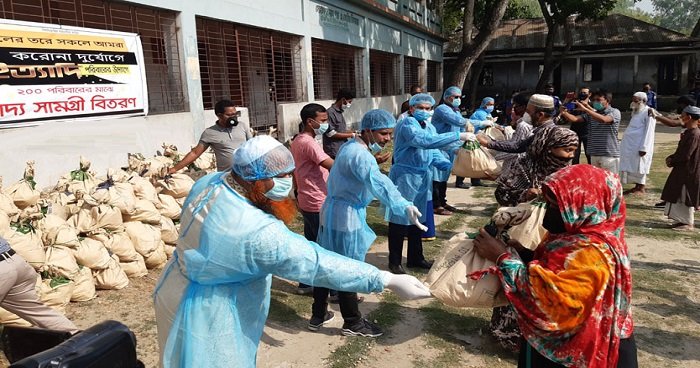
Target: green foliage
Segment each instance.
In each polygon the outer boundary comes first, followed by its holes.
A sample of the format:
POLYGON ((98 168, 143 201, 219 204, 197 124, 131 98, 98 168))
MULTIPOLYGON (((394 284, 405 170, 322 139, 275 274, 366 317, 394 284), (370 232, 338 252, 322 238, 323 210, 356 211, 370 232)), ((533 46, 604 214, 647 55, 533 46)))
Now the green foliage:
POLYGON ((625 15, 648 23, 657 24, 658 22, 651 13, 645 11, 635 7, 635 4, 641 0, 618 0, 615 6, 611 12, 612 13, 625 15))
POLYGON ((587 19, 599 19, 606 16, 616 5, 618 0, 591 0, 587 1, 573 0, 538 0, 542 3, 544 3, 549 10, 549 14, 557 25, 563 25, 569 16, 576 15, 578 20, 587 19))
MULTIPOLYGON (((542 14, 537 0, 512 0, 508 3, 503 20, 530 18, 541 18, 542 14)), ((446 33, 450 34, 456 30, 462 28, 465 0, 446 0, 445 3, 443 19, 443 26, 446 33)), ((486 24, 492 21, 488 16, 488 11, 491 5, 491 1, 483 0, 476 0, 475 5, 474 26, 480 29, 486 24)))
POLYGON ((509 3, 503 18, 504 20, 519 19, 525 19, 542 18, 543 16, 539 5, 537 0, 511 0, 509 3))
POLYGON ((660 26, 664 27, 689 35, 691 31, 700 18, 700 7, 697 0, 652 0, 654 11, 654 17, 660 26))

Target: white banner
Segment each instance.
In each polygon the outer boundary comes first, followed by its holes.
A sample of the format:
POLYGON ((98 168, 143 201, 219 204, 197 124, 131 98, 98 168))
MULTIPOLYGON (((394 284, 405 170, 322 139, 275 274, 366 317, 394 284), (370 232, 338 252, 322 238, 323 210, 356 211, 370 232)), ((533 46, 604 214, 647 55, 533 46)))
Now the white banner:
POLYGON ((0 19, 0 128, 31 126, 38 122, 48 120, 98 119, 119 116, 144 115, 148 113, 148 98, 142 47, 140 37, 136 34, 48 24, 24 22, 0 19))

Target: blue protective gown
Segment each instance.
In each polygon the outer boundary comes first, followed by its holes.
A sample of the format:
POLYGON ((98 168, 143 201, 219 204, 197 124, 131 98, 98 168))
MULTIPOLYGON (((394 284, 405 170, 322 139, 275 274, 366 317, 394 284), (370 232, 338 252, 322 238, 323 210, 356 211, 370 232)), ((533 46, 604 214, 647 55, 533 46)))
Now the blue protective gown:
MULTIPOLYGON (((422 212, 426 208, 428 199, 431 195, 432 185, 432 178, 431 165, 441 165, 448 161, 443 156, 440 149, 459 142, 459 132, 452 132, 437 134, 429 121, 423 128, 413 116, 408 116, 398 122, 394 131, 394 163, 391 168, 389 177, 394 183, 403 197, 411 202, 422 212)), ((411 225, 402 212, 398 213, 389 209, 386 217, 390 222, 403 225, 411 225)), ((423 212, 420 222, 425 222, 425 215, 423 212)))
POLYGON ((483 108, 477 108, 474 112, 470 117, 470 122, 474 127, 474 134, 478 133, 482 129, 483 129, 489 126, 484 124, 488 117, 493 116, 483 108))
POLYGON ((162 366, 167 367, 255 367, 257 348, 269 309, 272 274, 292 280, 338 290, 367 293, 382 291, 384 283, 380 271, 373 266, 347 258, 326 250, 287 229, 281 221, 257 208, 224 181, 229 172, 209 174, 195 183, 184 205, 181 220, 181 234, 174 256, 164 270, 154 293, 154 300, 162 366))
MULTIPOLYGON (((437 133, 458 132, 464 131, 465 126, 469 120, 462 117, 458 109, 441 103, 435 110, 431 122, 435 128, 437 133)), ((442 182, 447 182, 451 173, 451 165, 450 168, 446 170, 441 170, 433 166, 433 181, 442 182)), ((455 158, 455 151, 460 148, 461 142, 458 142, 449 146, 442 150, 446 158, 452 164, 455 158)), ((480 121, 476 123, 480 126, 480 121)))
POLYGON ((374 157, 369 151, 365 144, 356 139, 349 141, 342 146, 330 172, 328 183, 328 194, 320 213, 320 222, 318 240, 318 244, 324 248, 357 260, 364 261, 366 253, 377 236, 368 225, 366 219, 366 207, 376 197, 385 207, 398 214, 405 219, 405 210, 411 203, 402 197, 395 185, 387 176, 381 173, 374 157))

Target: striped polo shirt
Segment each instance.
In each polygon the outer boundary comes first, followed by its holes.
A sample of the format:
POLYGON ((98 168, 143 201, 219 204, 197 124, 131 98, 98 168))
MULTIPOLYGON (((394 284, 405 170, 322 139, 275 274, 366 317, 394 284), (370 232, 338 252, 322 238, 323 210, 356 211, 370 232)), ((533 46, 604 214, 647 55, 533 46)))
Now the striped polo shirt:
POLYGON ((620 150, 619 146, 618 133, 621 116, 620 110, 608 106, 601 114, 613 117, 613 122, 610 124, 601 123, 592 118, 587 113, 581 116, 586 120, 588 127, 588 135, 587 140, 586 153, 592 156, 615 157, 620 157, 620 150))

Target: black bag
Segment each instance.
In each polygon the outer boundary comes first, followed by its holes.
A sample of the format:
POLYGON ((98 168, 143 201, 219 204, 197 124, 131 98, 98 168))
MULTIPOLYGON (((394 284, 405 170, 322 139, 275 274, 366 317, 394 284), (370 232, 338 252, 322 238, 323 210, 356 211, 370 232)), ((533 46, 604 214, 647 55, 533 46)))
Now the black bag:
POLYGON ((11 365, 11 368, 124 368, 142 368, 143 364, 136 357, 136 337, 125 325, 116 321, 108 320, 87 329, 77 334, 55 347, 21 360, 11 365))
POLYGON ((13 363, 24 358, 52 348, 67 340, 71 337, 71 333, 67 331, 61 331, 32 327, 4 326, 0 339, 2 342, 2 349, 9 362, 13 363))

